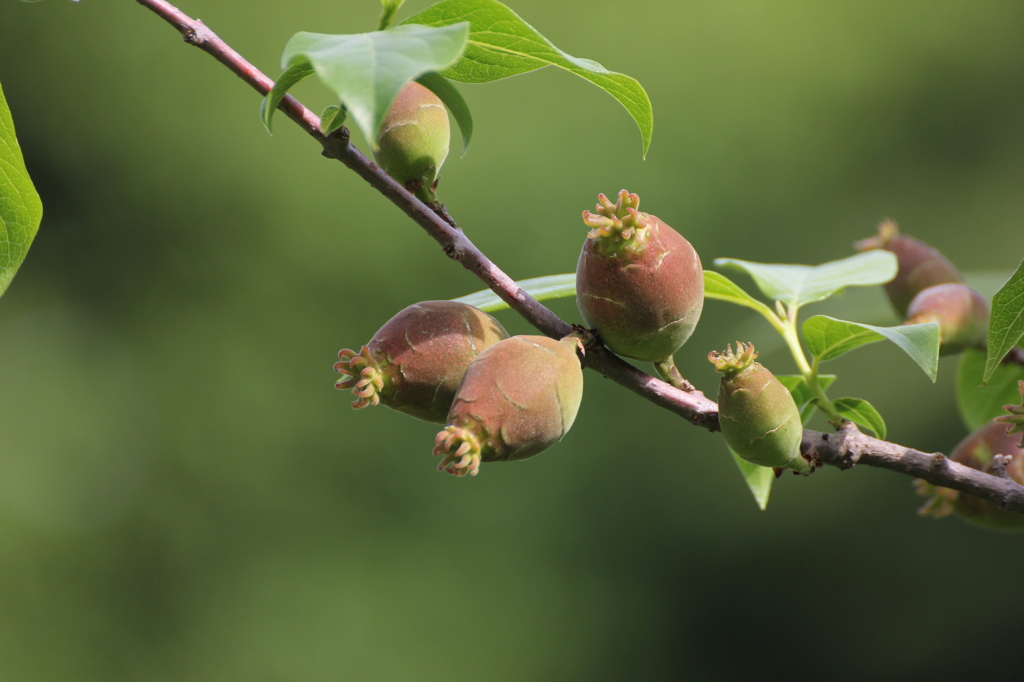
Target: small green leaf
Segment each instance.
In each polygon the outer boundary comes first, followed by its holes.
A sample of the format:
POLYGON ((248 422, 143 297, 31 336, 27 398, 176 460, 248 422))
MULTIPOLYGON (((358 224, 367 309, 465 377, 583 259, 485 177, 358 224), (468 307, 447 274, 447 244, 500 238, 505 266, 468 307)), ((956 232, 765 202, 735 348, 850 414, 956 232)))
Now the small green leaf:
POLYGON ((274 113, 289 89, 305 78, 316 73, 308 60, 297 59, 293 64, 286 69, 275 83, 271 90, 261 103, 260 115, 267 132, 272 134, 271 124, 274 113))
MULTIPOLYGON (((795 402, 799 406, 803 406, 812 401, 814 397, 806 383, 805 378, 801 375, 776 375, 776 379, 780 381, 789 391, 793 397, 795 402)), ((834 382, 838 376, 830 375, 818 375, 817 380, 819 385, 823 390, 827 390, 834 382)))
MULTIPOLYGON (((520 287, 539 301, 575 296, 575 273, 568 273, 528 279, 517 282, 520 287)), ((452 300, 474 306, 485 312, 492 312, 509 308, 508 304, 501 299, 491 290, 487 289, 452 300)))
POLYGON ((777 319, 775 313, 764 303, 755 299, 733 282, 720 273, 704 270, 704 276, 705 298, 725 301, 755 310, 771 321, 777 319))
POLYGON ((326 137, 342 126, 346 118, 347 114, 346 110, 342 107, 332 105, 325 108, 320 117, 320 132, 326 137))
POLYGON ((303 32, 296 33, 286 44, 282 58, 282 68, 287 69, 280 79, 285 82, 280 88, 276 85, 263 107, 264 122, 268 127, 273 110, 286 90, 307 75, 310 67, 325 85, 335 94, 370 145, 376 144, 377 133, 392 102, 406 83, 428 72, 440 71, 456 62, 465 48, 470 24, 449 22, 446 26, 434 27, 410 24, 364 34, 334 35, 303 32))
POLYGON ((436 73, 426 73, 415 80, 433 92, 442 102, 455 119, 461 131, 463 140, 463 155, 468 148, 473 131, 473 120, 468 106, 461 94, 450 81, 436 73))
POLYGON ((442 26, 464 20, 470 22, 469 44, 462 59, 442 73, 455 82, 485 83, 536 70, 548 66, 555 66, 571 72, 593 83, 607 92, 623 105, 636 122, 641 132, 644 157, 649 149, 653 128, 653 114, 649 98, 641 85, 634 79, 623 74, 609 71, 596 62, 571 56, 556 47, 504 4, 495 0, 443 0, 408 19, 403 23, 442 26))
POLYGON ((6 291, 16 272, 22 263, 37 231, 42 217, 42 203, 28 174, 16 135, 12 117, 0 85, 0 297, 6 291))
POLYGON ((884 420, 875 408, 865 400, 857 398, 840 398, 833 401, 834 408, 845 418, 872 431, 877 438, 885 439, 887 431, 884 420))
POLYGON ((993 297, 988 336, 988 350, 983 381, 987 382, 1008 352, 1019 343, 1024 334, 1024 261, 1022 261, 1015 272, 993 297))
POLYGON ((378 32, 387 29, 393 21, 395 14, 405 1, 403 0, 381 0, 383 6, 381 16, 379 21, 378 32))
POLYGON ((820 362, 830 360, 858 347, 886 339, 890 340, 907 353, 925 372, 934 383, 937 377, 939 344, 939 325, 935 322, 889 327, 880 327, 822 316, 814 316, 805 321, 802 327, 804 341, 810 353, 820 362))
POLYGON ((764 467, 748 462, 729 449, 758 506, 762 511, 766 509, 775 475, 774 471, 770 468, 764 467))
POLYGON ((878 249, 862 253, 843 259, 814 266, 782 264, 767 264, 728 258, 715 259, 715 265, 745 272, 752 277, 760 290, 768 297, 782 302, 792 309, 823 300, 849 286, 866 286, 886 283, 895 277, 898 269, 896 255, 885 250, 878 249))
POLYGON ((972 431, 988 423, 1002 414, 1004 405, 1016 403, 1021 399, 1017 389, 1017 382, 1024 379, 1024 368, 1016 364, 999 364, 988 381, 982 386, 982 381, 986 363, 985 353, 979 350, 969 349, 962 354, 958 369, 956 388, 957 405, 961 416, 968 430, 972 431))

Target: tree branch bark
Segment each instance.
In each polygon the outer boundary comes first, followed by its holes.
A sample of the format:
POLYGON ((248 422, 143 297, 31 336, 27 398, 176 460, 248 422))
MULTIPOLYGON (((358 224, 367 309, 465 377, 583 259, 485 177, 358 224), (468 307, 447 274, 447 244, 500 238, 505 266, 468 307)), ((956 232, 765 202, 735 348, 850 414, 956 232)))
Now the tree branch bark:
MULTIPOLYGON (((339 160, 395 204, 438 242, 446 254, 472 272, 514 310, 544 334, 556 338, 570 334, 571 327, 520 287, 478 249, 462 231, 448 223, 389 176, 350 143, 347 129, 343 128, 326 137, 319 131, 319 117, 289 95, 280 102, 279 109, 322 145, 324 156, 339 160)), ((994 476, 955 463, 939 453, 929 454, 867 436, 848 423, 836 435, 805 430, 802 445, 803 454, 813 461, 846 469, 859 463, 888 469, 923 479, 935 485, 947 487, 991 501, 1007 509, 1024 513, 1024 488, 1007 477, 994 476)), ((583 364, 651 402, 711 431, 718 431, 718 405, 699 392, 682 391, 634 367, 603 347, 587 348, 583 364)), ((165 0, 135 0, 154 12, 178 30, 186 42, 210 54, 262 95, 267 95, 274 83, 200 22, 189 17, 165 0)))

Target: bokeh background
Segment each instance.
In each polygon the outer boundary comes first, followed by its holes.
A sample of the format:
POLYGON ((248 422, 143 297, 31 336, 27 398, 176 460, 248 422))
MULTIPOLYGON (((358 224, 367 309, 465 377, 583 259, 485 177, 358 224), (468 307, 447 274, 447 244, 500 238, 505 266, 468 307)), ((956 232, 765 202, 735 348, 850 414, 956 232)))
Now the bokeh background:
MULTIPOLYGON (((1015 590, 1024 556, 1022 537, 983 532, 956 520, 921 520, 909 478, 866 468, 779 479, 766 513, 758 510, 718 436, 702 432, 590 372, 580 419, 561 445, 526 463, 486 466, 475 480, 436 474, 430 451, 435 428, 381 408, 355 412, 333 385, 337 349, 363 344, 394 312, 420 299, 457 297, 481 288, 407 218, 282 118, 271 138, 258 123, 259 96, 151 13, 130 0, 0 2, 0 75, 46 215, 30 256, 0 304, 0 680, 565 680, 750 679, 757 675, 839 680, 950 679, 967 675, 1014 679, 1022 616, 1015 590)), ((965 271, 1008 274, 1024 254, 1024 3, 959 1, 514 1, 513 8, 563 49, 639 78, 653 100, 657 127, 646 162, 634 124, 614 100, 581 79, 550 69, 487 85, 462 86, 478 128, 469 153, 446 164, 440 195, 471 237, 513 277, 571 272, 586 230, 578 216, 600 192, 637 191, 645 207, 688 236, 708 266, 718 256, 812 264, 842 257, 886 215, 943 250, 965 271)), ((945 452, 965 434, 952 394, 956 360, 943 360, 937 386, 893 346, 876 344, 835 361, 836 395, 863 396, 881 409, 895 441, 945 452)), ((376 27, 377 1, 181 0, 182 11, 198 17, 272 77, 284 42, 296 31, 361 32, 376 27)), ((782 374, 794 369, 765 326, 744 310, 709 301, 701 327, 676 358, 685 375, 713 396, 717 382, 705 355, 739 338, 761 344, 765 362, 782 374)), ((807 310, 889 325, 897 322, 875 289, 857 291, 807 310)), ((314 111, 332 102, 312 78, 295 91, 314 111)), ((579 321, 571 299, 552 305, 566 319, 579 321)), ((507 310, 500 318, 515 333, 529 329, 507 310)), ((410 0, 401 17, 428 5, 410 0)))

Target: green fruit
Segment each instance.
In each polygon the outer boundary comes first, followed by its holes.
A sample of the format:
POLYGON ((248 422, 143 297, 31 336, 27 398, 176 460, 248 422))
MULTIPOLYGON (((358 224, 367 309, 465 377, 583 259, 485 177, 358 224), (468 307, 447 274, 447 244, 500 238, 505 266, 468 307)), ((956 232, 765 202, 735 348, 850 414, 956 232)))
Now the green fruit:
POLYGON ((439 171, 449 153, 450 125, 446 109, 440 99, 431 90, 413 81, 406 84, 394 100, 383 121, 373 154, 378 165, 422 200, 429 203, 436 200, 434 192, 439 171))
POLYGON ((890 220, 885 220, 878 227, 879 236, 866 239, 855 243, 855 248, 860 251, 876 249, 884 249, 896 254, 898 262, 898 272, 895 278, 884 285, 889 298, 898 315, 905 318, 908 306, 915 296, 926 288, 945 283, 962 283, 963 279, 955 266, 938 251, 932 247, 912 237, 900 234, 896 223, 890 220))
MULTIPOLYGON (((1016 438, 1006 433, 1006 425, 994 422, 980 427, 958 444, 951 455, 952 460, 984 472, 990 471, 994 455, 998 454, 1014 456, 1005 472, 1017 483, 1024 484, 1024 448, 1019 447, 1016 438)), ((944 496, 952 500, 952 509, 966 520, 989 528, 1008 530, 1024 530, 1024 514, 1001 509, 994 503, 952 490, 942 489, 944 496)))
POLYGON ((405 308, 388 321, 358 353, 348 349, 339 352, 340 361, 333 367, 344 376, 334 384, 340 389, 351 389, 357 400, 352 404, 355 409, 380 403, 399 411, 430 422, 444 423, 458 387, 470 363, 485 349, 509 336, 498 321, 473 306, 451 301, 426 301, 405 308))
POLYGON ((444 457, 438 468, 458 476, 477 474, 481 462, 520 460, 536 455, 560 440, 570 428, 579 409, 583 387, 582 369, 576 353, 579 342, 573 335, 559 341, 540 336, 516 336, 492 345, 469 365, 448 415, 447 427, 437 434, 433 454, 444 457))
POLYGON ((801 473, 809 473, 812 467, 800 452, 803 429, 799 411, 789 391, 776 379, 772 373, 754 360, 758 356, 752 345, 737 342, 737 350, 734 354, 730 346, 722 355, 712 351, 708 358, 722 375, 718 397, 720 427, 727 444, 737 455, 750 462, 761 466, 775 468, 789 468, 801 473))
POLYGON ((907 311, 907 324, 935 321, 940 325, 940 355, 953 355, 969 348, 985 349, 986 345, 990 308, 989 302, 977 291, 963 284, 950 283, 930 287, 920 292, 911 302, 907 311))
POLYGON ((700 258, 687 240, 655 216, 638 211, 639 197, 622 189, 615 204, 601 193, 595 214, 584 210, 584 222, 592 228, 581 252, 576 271, 577 304, 586 323, 597 330, 607 347, 618 354, 636 359, 659 362, 671 357, 691 335, 700 317, 704 299, 703 271, 700 258))

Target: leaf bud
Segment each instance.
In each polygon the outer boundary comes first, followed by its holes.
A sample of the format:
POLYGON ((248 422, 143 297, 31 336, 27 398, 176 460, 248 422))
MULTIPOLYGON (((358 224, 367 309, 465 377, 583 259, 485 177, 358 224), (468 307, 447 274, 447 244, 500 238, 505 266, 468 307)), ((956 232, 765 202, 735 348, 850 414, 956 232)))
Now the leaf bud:
POLYGON ((908 305, 919 292, 931 286, 948 283, 962 283, 963 279, 956 267, 937 250, 927 244, 916 239, 900 233, 896 223, 890 220, 886 220, 878 225, 878 236, 855 242, 854 247, 859 251, 878 249, 884 249, 896 254, 898 263, 898 272, 895 278, 884 285, 887 294, 898 315, 905 318, 908 305))
POLYGON ((803 429, 798 407, 788 389, 776 379, 772 373, 755 360, 758 355, 753 345, 738 342, 734 353, 730 345, 723 354, 712 351, 708 359, 722 375, 718 397, 720 427, 727 444, 737 455, 750 462, 764 467, 792 469, 800 473, 810 473, 812 466, 800 451, 803 429))
POLYGON ((447 418, 447 426, 437 434, 433 455, 444 457, 437 468, 458 476, 477 475, 481 462, 520 460, 536 455, 560 440, 570 428, 577 414, 582 397, 583 383, 582 369, 576 353, 581 344, 575 336, 571 335, 559 341, 541 336, 515 336, 497 343, 480 354, 470 365, 459 387, 447 418))
POLYGON ((935 321, 940 325, 940 355, 953 355, 969 348, 985 349, 986 345, 990 308, 988 300, 975 290, 964 284, 948 283, 929 287, 918 293, 911 302, 907 311, 907 324, 921 323, 935 321))
POLYGON ((375 160, 381 168, 426 203, 437 201, 434 192, 439 171, 449 153, 450 125, 447 112, 441 100, 427 88, 414 81, 409 81, 398 94, 384 117, 373 154, 375 160))
POLYGON ((591 228, 579 258, 576 274, 578 307, 586 323, 597 330, 605 344, 617 354, 641 360, 660 362, 672 356, 691 335, 700 317, 704 300, 703 270, 700 258, 687 240, 656 216, 639 211, 639 197, 622 189, 615 204, 600 193, 595 212, 583 211, 584 222, 591 228))
POLYGON ((390 319, 359 352, 343 349, 334 368, 343 375, 335 384, 338 389, 350 389, 357 398, 352 405, 356 409, 380 403, 425 421, 444 423, 458 387, 468 366, 482 351, 509 336, 501 324, 491 316, 470 305, 451 301, 426 301, 409 306, 390 319))

